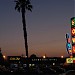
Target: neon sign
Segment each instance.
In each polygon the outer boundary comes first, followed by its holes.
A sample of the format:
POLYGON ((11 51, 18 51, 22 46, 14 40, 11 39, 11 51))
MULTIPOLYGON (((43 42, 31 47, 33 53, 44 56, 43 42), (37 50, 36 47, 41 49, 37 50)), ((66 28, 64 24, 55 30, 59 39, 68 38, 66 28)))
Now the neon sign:
POLYGON ((72 44, 75 44, 75 38, 73 36, 72 40, 72 44))
POLYGON ((71 32, 72 36, 75 36, 75 28, 71 28, 71 32))
POLYGON ((18 57, 10 57, 9 61, 10 60, 20 60, 20 58, 18 57))
POLYGON ((71 19, 71 27, 75 27, 75 17, 74 17, 72 18, 71 19))
POLYGON ((73 45, 72 48, 72 52, 75 53, 75 45, 73 45))
POLYGON ((66 42, 66 45, 67 51, 69 55, 72 55, 72 49, 71 45, 70 36, 68 32, 66 35, 67 44, 66 42))
POLYGON ((71 50, 71 44, 69 43, 67 43, 67 49, 70 50, 71 50))

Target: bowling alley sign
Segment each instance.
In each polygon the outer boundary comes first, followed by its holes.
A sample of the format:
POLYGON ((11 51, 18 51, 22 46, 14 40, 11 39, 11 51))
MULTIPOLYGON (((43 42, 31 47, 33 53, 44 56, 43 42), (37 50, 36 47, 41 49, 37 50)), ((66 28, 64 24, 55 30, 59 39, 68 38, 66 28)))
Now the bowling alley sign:
POLYGON ((72 53, 74 58, 75 56, 75 17, 71 18, 71 34, 72 46, 72 53))

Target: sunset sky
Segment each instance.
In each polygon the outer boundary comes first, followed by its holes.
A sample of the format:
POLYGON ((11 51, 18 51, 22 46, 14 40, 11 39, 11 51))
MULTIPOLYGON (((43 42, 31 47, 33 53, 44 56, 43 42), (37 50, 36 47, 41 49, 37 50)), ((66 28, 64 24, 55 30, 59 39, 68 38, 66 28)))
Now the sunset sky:
MULTIPOLYGON (((75 0, 31 0, 31 3, 33 6, 32 12, 28 11, 26 13, 26 21, 27 27, 28 41, 29 53, 29 57, 32 54, 36 54, 38 56, 42 56, 46 54, 46 56, 50 57, 54 56, 54 57, 58 56, 56 57, 63 55, 63 56, 67 56, 68 55, 66 51, 66 43, 65 34, 68 33, 70 34, 70 19, 75 16, 75 0)), ((23 29, 22 22, 21 13, 17 12, 14 8, 15 8, 15 4, 14 0, 0 0, 0 46, 2 50, 2 53, 7 56, 14 55, 20 55, 24 54, 25 56, 24 40, 23 33, 23 29)))

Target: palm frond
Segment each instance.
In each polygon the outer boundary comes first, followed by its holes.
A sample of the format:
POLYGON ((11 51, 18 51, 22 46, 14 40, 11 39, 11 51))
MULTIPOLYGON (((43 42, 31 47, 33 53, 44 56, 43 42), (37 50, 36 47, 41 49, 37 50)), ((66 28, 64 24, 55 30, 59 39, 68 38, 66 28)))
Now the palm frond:
POLYGON ((21 9, 20 4, 21 3, 17 0, 13 1, 16 3, 15 10, 18 10, 16 11, 20 12, 20 7, 21 9))
POLYGON ((32 5, 28 5, 27 9, 32 12, 32 5))
POLYGON ((19 12, 23 10, 20 9, 24 8, 26 13, 26 10, 32 11, 32 6, 30 2, 30 0, 15 0, 14 2, 16 3, 15 10, 18 10, 19 12))

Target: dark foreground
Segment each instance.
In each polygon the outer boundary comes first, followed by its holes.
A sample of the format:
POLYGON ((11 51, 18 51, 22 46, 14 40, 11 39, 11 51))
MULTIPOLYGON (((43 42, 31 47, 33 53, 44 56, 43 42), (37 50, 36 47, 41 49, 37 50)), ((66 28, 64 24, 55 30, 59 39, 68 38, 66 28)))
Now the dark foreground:
POLYGON ((44 74, 40 74, 34 73, 36 74, 32 73, 34 74, 30 73, 0 73, 0 75, 60 75, 58 74, 51 74, 45 73, 47 74, 42 73, 44 74))
POLYGON ((24 68, 17 68, 19 69, 15 68, 11 69, 10 68, 0 67, 0 75, 75 75, 75 65, 71 65, 67 66, 53 66, 39 67, 30 67, 27 71, 27 68, 22 69, 24 68))

